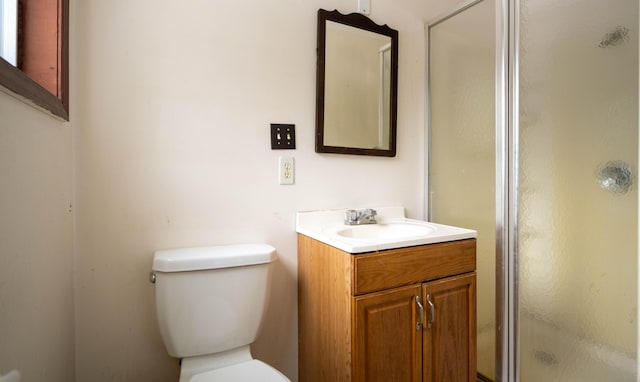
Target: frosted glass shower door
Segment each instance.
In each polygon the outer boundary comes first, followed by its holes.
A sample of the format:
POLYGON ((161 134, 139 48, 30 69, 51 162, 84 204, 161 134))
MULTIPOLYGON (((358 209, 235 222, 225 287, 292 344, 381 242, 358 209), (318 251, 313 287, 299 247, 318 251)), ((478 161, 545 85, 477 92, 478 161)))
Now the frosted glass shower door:
POLYGON ((518 302, 520 382, 565 382, 636 381, 637 315, 637 220, 638 96, 638 0, 519 0, 519 54, 518 203, 518 302))
POLYGON ((495 127, 495 1, 484 0, 467 9, 455 11, 448 16, 429 24, 429 179, 429 213, 431 221, 478 230, 477 249, 477 356, 478 372, 494 380, 495 348, 495 242, 496 228, 495 187, 496 160, 495 127))

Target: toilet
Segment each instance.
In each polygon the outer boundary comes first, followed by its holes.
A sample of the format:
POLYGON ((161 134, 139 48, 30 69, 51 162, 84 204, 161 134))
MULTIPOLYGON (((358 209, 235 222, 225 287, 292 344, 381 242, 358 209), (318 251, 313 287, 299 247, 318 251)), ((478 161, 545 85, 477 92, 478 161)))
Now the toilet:
POLYGON ((178 249, 155 251, 151 276, 156 288, 156 311, 161 337, 170 356, 181 358, 180 382, 247 381, 275 382, 290 381, 283 374, 263 362, 253 359, 249 346, 257 337, 267 304, 271 279, 272 262, 277 258, 275 248, 265 244, 243 244, 235 245, 178 249))

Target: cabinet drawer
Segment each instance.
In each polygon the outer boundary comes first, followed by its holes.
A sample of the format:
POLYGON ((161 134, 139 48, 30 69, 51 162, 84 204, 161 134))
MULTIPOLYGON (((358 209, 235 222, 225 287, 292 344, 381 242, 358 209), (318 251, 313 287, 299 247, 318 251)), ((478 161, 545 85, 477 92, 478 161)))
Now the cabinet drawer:
POLYGON ((474 271, 476 267, 476 239, 465 240, 435 244, 425 246, 411 247, 353 256, 353 294, 356 295, 440 278, 463 273, 474 271))

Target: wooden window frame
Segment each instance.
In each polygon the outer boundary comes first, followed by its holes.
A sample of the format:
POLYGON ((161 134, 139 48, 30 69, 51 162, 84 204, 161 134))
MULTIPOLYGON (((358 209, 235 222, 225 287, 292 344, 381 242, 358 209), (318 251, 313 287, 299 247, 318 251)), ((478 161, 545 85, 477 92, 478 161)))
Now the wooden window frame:
POLYGON ((35 81, 27 74, 0 57, 0 85, 16 95, 21 99, 26 100, 30 103, 49 112, 54 115, 67 121, 69 120, 69 83, 68 79, 69 75, 68 65, 69 26, 69 0, 57 0, 58 11, 57 14, 52 14, 47 17, 56 17, 58 29, 57 34, 57 59, 55 71, 57 86, 54 94, 35 81))

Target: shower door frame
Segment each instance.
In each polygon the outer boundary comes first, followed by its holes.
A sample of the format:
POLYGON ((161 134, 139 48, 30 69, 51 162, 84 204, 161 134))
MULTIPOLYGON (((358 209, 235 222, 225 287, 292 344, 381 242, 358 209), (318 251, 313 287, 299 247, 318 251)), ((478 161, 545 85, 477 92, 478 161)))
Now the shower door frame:
MULTIPOLYGON (((495 111, 496 123, 495 127, 496 149, 495 155, 496 165, 496 333, 496 382, 520 382, 519 315, 519 305, 518 301, 519 285, 518 261, 519 255, 518 237, 519 153, 519 35, 520 11, 519 0, 495 0, 496 12, 496 54, 495 111)), ((451 11, 430 21, 425 26, 426 40, 426 104, 427 118, 426 147, 427 151, 425 178, 425 214, 431 221, 431 191, 429 183, 431 116, 430 104, 431 100, 430 85, 430 28, 464 11, 485 0, 472 0, 462 4, 451 11)), ((640 356, 640 329, 638 336, 638 353, 640 356)), ((640 376, 640 363, 638 363, 638 376, 640 376)), ((640 275, 640 261, 637 268, 640 275)), ((640 224, 637 233, 640 237, 640 224)), ((640 217, 640 202, 638 213, 640 217)))
MULTIPOLYGON (((494 0, 496 9, 495 108, 495 150, 496 182, 495 186, 496 218, 496 305, 495 310, 496 324, 496 362, 495 367, 496 381, 519 381, 518 369, 519 361, 518 346, 518 318, 517 283, 518 279, 517 266, 517 149, 517 125, 518 119, 517 88, 517 56, 511 57, 509 51, 517 52, 517 41, 513 37, 517 33, 516 25, 509 23, 510 18, 515 16, 515 8, 510 4, 516 0, 494 0), (516 93, 516 97, 508 96, 516 93)), ((427 152, 425 178, 425 187, 427 191, 425 203, 425 214, 431 222, 431 191, 429 183, 429 174, 431 130, 431 98, 430 75, 431 54, 430 49, 430 29, 485 0, 470 0, 428 22, 425 26, 426 42, 426 97, 427 127, 425 147, 427 152)))
POLYGON ((496 6, 496 122, 496 191, 497 221, 496 236, 496 381, 507 382, 520 382, 519 329, 519 305, 518 301, 519 285, 518 258, 518 154, 519 130, 519 74, 518 70, 519 58, 519 15, 518 0, 498 0, 496 6))
MULTIPOLYGON (((519 167, 519 101, 520 17, 520 0, 497 0, 496 35, 496 173, 496 203, 497 213, 496 242, 496 294, 496 382, 520 382, 520 331, 518 295, 519 291, 519 245, 518 241, 519 225, 519 167), (506 226, 499 223, 506 222, 506 226)), ((640 329, 637 340, 637 355, 640 355, 640 329)), ((636 377, 640 379, 640 365, 637 361, 637 371, 636 377)), ((637 213, 640 217, 640 202, 637 213)), ((640 238, 640 224, 637 234, 640 238)), ((640 275, 640 261, 637 271, 640 275)), ((636 256, 640 257, 640 247, 636 256)), ((640 283, 636 286, 640 292, 640 283)), ((640 161, 640 149, 638 155, 640 161)))
MULTIPOLYGON (((495 186, 496 218, 496 315, 496 360, 495 369, 496 381, 513 382, 519 381, 519 355, 518 272, 518 218, 517 214, 518 208, 518 167, 518 90, 518 0, 495 0, 496 13, 495 104, 495 150, 496 182, 495 186)), ((425 176, 425 188, 426 192, 425 215, 431 220, 431 204, 429 178, 431 118, 430 67, 431 60, 430 47, 430 28, 486 0, 471 0, 428 22, 425 27, 427 63, 426 67, 427 123, 426 143, 427 161, 425 176)))

